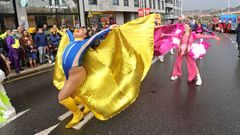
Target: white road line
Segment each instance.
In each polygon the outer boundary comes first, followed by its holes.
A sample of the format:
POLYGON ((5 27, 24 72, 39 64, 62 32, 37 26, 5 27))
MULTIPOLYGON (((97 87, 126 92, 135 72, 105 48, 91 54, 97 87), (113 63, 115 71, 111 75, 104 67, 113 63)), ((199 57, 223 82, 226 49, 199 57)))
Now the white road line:
POLYGON ((35 134, 33 135, 47 135, 53 131, 60 123, 59 123, 51 127, 49 127, 49 128, 35 134))
POLYGON ((7 121, 7 122, 1 125, 0 124, 0 128, 1 128, 5 126, 16 119, 21 116, 27 112, 31 110, 32 109, 28 109, 26 110, 21 112, 17 114, 13 117, 8 120, 7 121))
MULTIPOLYGON (((63 121, 64 120, 72 114, 72 113, 73 112, 69 111, 60 116, 58 118, 59 121, 63 121)), ((81 109, 83 108, 83 105, 81 105, 77 106, 81 109)))
POLYGON ((89 113, 89 114, 85 116, 83 121, 82 121, 78 124, 73 127, 74 129, 79 130, 89 121, 94 117, 93 113, 89 113))
POLYGON ((152 61, 152 65, 156 62, 157 62, 159 58, 158 57, 153 60, 152 61))

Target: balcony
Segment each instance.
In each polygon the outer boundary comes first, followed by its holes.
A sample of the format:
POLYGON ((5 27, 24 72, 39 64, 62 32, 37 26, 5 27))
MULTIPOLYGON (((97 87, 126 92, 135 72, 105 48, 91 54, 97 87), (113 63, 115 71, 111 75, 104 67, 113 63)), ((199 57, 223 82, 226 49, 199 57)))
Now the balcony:
POLYGON ((173 0, 165 0, 166 5, 168 3, 173 4, 173 0))
POLYGON ((174 8, 174 5, 171 3, 165 3, 165 7, 170 8, 174 8))
POLYGON ((168 14, 164 15, 164 19, 178 19, 178 16, 170 13, 171 14, 168 14))

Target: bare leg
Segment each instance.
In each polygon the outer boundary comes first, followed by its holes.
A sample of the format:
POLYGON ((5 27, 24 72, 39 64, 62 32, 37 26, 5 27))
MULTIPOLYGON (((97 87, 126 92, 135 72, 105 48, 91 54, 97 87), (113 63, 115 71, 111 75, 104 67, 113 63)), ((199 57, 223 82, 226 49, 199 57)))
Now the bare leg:
POLYGON ((71 97, 76 90, 82 85, 86 77, 86 70, 82 66, 80 67, 73 67, 69 72, 69 76, 68 80, 65 81, 65 84, 61 91, 59 92, 58 97, 59 102, 69 110, 73 113, 73 117, 71 121, 64 127, 69 128, 71 128, 78 123, 83 119, 84 115, 77 106, 77 105, 74 99, 71 97))
POLYGON ((33 63, 33 67, 36 68, 36 60, 34 58, 33 63))
POLYGON ((68 80, 65 81, 65 84, 61 91, 59 92, 58 96, 58 100, 61 101, 67 98, 72 96, 72 94, 76 91, 74 90, 78 90, 76 89, 81 86, 85 80, 86 76, 86 71, 84 67, 82 66, 78 67, 73 67, 69 72, 69 76, 68 80))
POLYGON ((198 67, 196 65, 196 73, 199 74, 200 74, 198 67))
POLYGON ((33 62, 32 58, 31 60, 29 60, 30 67, 33 68, 32 60, 33 62))
POLYGON ((198 67, 196 65, 197 70, 196 68, 197 72, 196 70, 197 74, 197 80, 196 85, 198 86, 202 85, 202 81, 198 67))

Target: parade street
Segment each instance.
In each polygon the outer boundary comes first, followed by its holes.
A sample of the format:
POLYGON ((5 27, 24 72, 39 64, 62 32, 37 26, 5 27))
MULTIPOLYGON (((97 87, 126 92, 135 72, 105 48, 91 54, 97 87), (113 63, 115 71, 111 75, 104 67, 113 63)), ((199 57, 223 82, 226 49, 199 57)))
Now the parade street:
POLYGON ((195 82, 188 82, 186 64, 184 60, 183 67, 183 76, 175 81, 170 80, 176 53, 175 55, 167 54, 163 63, 157 59, 153 59, 153 63, 146 77, 141 85, 141 90, 138 97, 135 102, 119 114, 112 118, 106 121, 101 121, 97 119, 90 114, 74 129, 65 129, 65 125, 73 117, 68 115, 68 110, 61 106, 58 102, 57 98, 58 90, 52 85, 52 78, 53 70, 49 71, 3 84, 11 101, 17 112, 17 116, 10 122, 0 128, 0 135, 34 135, 32 134, 43 135, 47 134, 54 135, 240 135, 240 60, 238 56, 236 38, 236 34, 219 34, 221 41, 209 40, 211 45, 205 57, 201 60, 197 60, 203 82, 202 86, 195 86, 195 82))

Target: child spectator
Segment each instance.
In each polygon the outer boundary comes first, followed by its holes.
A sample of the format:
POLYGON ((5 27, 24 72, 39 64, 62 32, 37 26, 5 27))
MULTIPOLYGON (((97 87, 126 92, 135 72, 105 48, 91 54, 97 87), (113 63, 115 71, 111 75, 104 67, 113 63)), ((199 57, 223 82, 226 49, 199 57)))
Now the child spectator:
POLYGON ((37 51, 32 42, 30 41, 29 40, 26 47, 26 51, 27 57, 29 61, 30 66, 31 68, 35 68, 36 66, 37 52, 37 51))

